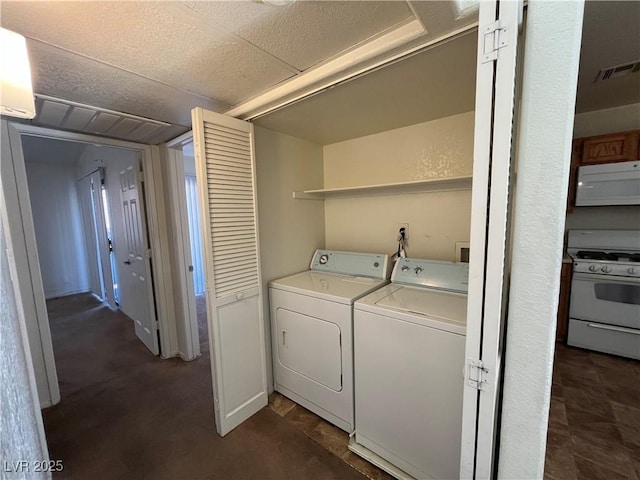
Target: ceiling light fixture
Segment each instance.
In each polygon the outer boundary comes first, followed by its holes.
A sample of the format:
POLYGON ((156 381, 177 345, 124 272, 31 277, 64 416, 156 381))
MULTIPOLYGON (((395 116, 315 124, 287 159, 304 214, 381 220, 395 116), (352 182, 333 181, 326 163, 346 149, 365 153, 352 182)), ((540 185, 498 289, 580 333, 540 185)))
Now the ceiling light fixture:
POLYGON ((36 115, 29 61, 25 38, 21 35, 0 27, 0 114, 10 116, 29 119, 33 119, 36 115))

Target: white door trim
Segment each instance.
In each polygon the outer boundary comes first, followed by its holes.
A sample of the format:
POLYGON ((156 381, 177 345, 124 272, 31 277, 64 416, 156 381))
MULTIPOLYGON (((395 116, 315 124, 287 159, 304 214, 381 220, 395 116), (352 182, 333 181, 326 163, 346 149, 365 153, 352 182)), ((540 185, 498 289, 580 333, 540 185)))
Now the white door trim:
POLYGON ((164 144, 167 161, 166 166, 168 177, 168 200, 171 206, 172 220, 175 226, 173 230, 173 237, 175 248, 175 257, 176 267, 178 271, 176 275, 180 298, 176 307, 176 313, 181 312, 181 317, 175 320, 182 323, 185 334, 184 347, 179 355, 185 360, 192 360, 200 356, 200 345, 193 279, 189 267, 192 263, 187 214, 184 160, 179 147, 193 141, 193 135, 190 131, 180 136, 175 138, 164 144))
MULTIPOLYGON (((26 388, 31 399, 32 417, 35 423, 38 437, 37 441, 44 456, 41 460, 49 461, 48 447, 45 434, 43 421, 40 409, 40 402, 35 378, 35 374, 29 342, 26 323, 24 307, 20 286, 20 281, 10 229, 9 217, 6 199, 2 182, 0 182, 0 230, 4 245, 5 252, 0 252, 0 255, 6 255, 12 285, 6 289, 13 292, 15 304, 15 318, 8 318, 3 316, 2 321, 14 321, 18 323, 17 327, 19 331, 24 355, 24 363, 28 381, 28 385, 14 386, 26 388)), ((2 141, 7 141, 8 132, 4 130, 9 126, 4 121, 0 124, 2 141)), ((21 363, 19 359, 12 358, 11 361, 21 363)), ((8 161, 4 158, 3 162, 8 161)), ((6 356, 3 360, 7 360, 6 356)))
POLYGON ((499 394, 501 373, 502 340, 505 326, 505 301, 508 291, 509 247, 509 215, 512 157, 513 124, 515 103, 516 60, 518 49, 519 26, 522 16, 522 2, 488 0, 481 3, 478 36, 476 99, 474 139, 474 159, 469 289, 467 315, 466 363, 463 409, 463 421, 460 477, 465 478, 491 478, 494 472, 499 394), (495 56, 487 55, 491 45, 496 46, 495 56), (479 379, 475 385, 469 378, 479 379))
MULTIPOLYGON (((155 146, 53 129, 8 121, 11 134, 19 136, 14 139, 19 142, 22 135, 95 144, 137 151, 141 153, 145 186, 145 202, 147 206, 147 220, 151 239, 154 289, 156 297, 160 337, 159 339, 163 358, 175 356, 177 351, 169 261, 167 230, 165 220, 164 196, 160 165, 159 148, 155 146)), ((28 197, 25 201, 25 193, 20 193, 20 210, 28 210, 27 217, 22 217, 28 244, 35 250, 35 235, 28 197), (31 224, 30 231, 26 224, 31 224)), ((51 336, 44 300, 38 311, 38 322, 51 336)), ((33 295, 45 297, 42 290, 39 264, 36 266, 40 287, 35 286, 38 282, 32 282, 33 295)), ((19 190, 27 191, 26 174, 21 178, 17 178, 19 190)), ((55 368, 53 355, 46 361, 55 368)), ((57 389, 57 376, 55 382, 57 389)), ((24 170, 24 164, 20 167, 24 170)))
POLYGON ((38 361, 33 363, 42 364, 47 384, 45 393, 43 385, 38 391, 40 409, 57 404, 60 400, 60 393, 52 345, 51 335, 39 262, 32 211, 28 191, 28 186, 20 136, 19 132, 13 123, 2 120, 3 151, 10 154, 10 158, 2 158, 2 183, 4 187, 4 196, 3 200, 7 202, 3 208, 7 210, 9 230, 5 233, 13 245, 13 253, 17 268, 20 293, 23 310, 29 304, 29 310, 24 312, 26 316, 35 316, 38 339, 29 338, 30 350, 36 350, 33 346, 38 345, 37 353, 32 351, 32 356, 37 355, 38 361))

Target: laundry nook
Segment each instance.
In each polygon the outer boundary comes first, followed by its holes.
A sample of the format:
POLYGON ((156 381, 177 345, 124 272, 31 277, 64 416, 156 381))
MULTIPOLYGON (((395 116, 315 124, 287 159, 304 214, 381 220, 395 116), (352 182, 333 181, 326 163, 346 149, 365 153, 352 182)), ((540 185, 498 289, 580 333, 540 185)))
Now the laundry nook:
POLYGON ((25 2, 0 0, 0 164, 1 388, 3 473, 9 478, 120 479, 399 480, 516 478, 579 479, 597 471, 602 478, 635 478, 637 471, 638 330, 640 229, 640 2, 258 0, 25 2))

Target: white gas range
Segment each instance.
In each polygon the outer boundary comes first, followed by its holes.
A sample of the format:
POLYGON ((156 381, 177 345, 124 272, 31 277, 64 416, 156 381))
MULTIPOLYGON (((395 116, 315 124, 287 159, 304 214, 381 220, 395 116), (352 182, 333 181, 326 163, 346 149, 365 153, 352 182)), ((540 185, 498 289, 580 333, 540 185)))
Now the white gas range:
POLYGON ((640 359, 640 230, 570 230, 568 238, 567 251, 573 260, 573 271, 569 317, 568 345, 575 346, 632 358, 640 359))

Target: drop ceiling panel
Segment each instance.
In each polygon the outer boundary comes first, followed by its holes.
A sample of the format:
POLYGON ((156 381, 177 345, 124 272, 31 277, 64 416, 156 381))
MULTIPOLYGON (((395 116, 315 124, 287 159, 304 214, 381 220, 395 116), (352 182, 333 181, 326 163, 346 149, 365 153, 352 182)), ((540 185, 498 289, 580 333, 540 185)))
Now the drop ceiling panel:
POLYGON ((212 27, 224 28, 243 38, 265 51, 300 70, 304 70, 353 46, 401 22, 414 17, 407 3, 402 1, 299 1, 287 6, 279 7, 255 1, 233 2, 191 2, 184 2, 191 8, 203 15, 212 27))
POLYGON ((105 134, 115 123, 120 117, 116 115, 108 113, 102 112, 95 116, 93 120, 86 128, 88 131, 100 134, 105 134))
POLYGON ((337 86, 256 120, 256 124, 324 145, 474 110, 477 35, 473 32, 466 35, 361 77, 337 86))
POLYGON ((593 1, 585 3, 585 9, 576 108, 579 113, 640 102, 640 73, 634 73, 624 77, 595 82, 599 69, 640 60, 640 29, 637 24, 640 19, 640 1, 593 1))
POLYGON ((132 138, 136 141, 141 141, 147 138, 152 136, 160 127, 156 125, 150 123, 146 123, 141 125, 131 133, 132 138))
POLYGON ((46 125, 53 126, 60 126, 65 117, 69 109, 67 105, 62 104, 55 102, 46 100, 43 103, 39 114, 40 122, 46 125))
POLYGON ((88 109, 80 107, 72 107, 72 110, 64 123, 64 127, 71 130, 83 130, 87 126, 89 122, 95 114, 95 110, 88 109))
POLYGON ((222 30, 202 29, 198 22, 191 22, 188 17, 176 15, 169 2, 2 2, 2 25, 27 36, 173 86, 230 104, 236 103, 290 77, 293 73, 271 57, 248 45, 240 39, 222 30))
POLYGON ((77 102, 185 126, 191 126, 190 110, 197 106, 220 112, 228 109, 226 104, 216 103, 206 98, 187 93, 118 69, 114 69, 105 64, 60 50, 38 42, 27 41, 33 67, 34 91, 63 99, 70 99, 77 102))
POLYGON ((130 134, 143 125, 143 122, 135 119, 127 118, 122 119, 108 131, 108 134, 117 137, 122 137, 130 134))

